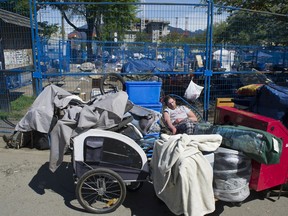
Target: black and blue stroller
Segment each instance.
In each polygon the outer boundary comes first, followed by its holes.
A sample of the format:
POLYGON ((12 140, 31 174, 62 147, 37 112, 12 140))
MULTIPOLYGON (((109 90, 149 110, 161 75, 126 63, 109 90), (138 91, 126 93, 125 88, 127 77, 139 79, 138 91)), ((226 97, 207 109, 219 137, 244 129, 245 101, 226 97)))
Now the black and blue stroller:
POLYGON ((122 204, 126 196, 126 189, 130 190, 134 190, 138 189, 143 181, 147 181, 147 177, 149 176, 149 170, 147 156, 141 147, 132 139, 127 136, 117 132, 95 129, 91 129, 81 134, 73 139, 73 165, 77 182, 76 191, 76 195, 79 202, 87 211, 95 213, 107 213, 115 210, 122 204))

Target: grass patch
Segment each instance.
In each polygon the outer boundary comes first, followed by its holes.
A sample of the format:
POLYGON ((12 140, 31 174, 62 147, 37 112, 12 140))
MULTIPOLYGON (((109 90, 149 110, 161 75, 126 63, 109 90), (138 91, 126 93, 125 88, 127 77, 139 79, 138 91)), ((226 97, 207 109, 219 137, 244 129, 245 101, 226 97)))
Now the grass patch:
POLYGON ((11 102, 11 112, 0 112, 0 118, 10 118, 14 119, 19 120, 24 116, 30 107, 33 103, 35 99, 35 97, 31 97, 23 95, 20 96, 20 97, 15 100, 11 102))

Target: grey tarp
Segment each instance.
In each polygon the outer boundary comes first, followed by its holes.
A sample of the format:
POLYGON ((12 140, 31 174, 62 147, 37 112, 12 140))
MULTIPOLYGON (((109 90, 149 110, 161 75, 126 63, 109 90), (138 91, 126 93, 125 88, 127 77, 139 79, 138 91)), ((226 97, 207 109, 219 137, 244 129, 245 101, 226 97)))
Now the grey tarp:
POLYGON ((101 96, 89 104, 82 101, 79 97, 75 96, 61 88, 54 85, 48 85, 36 99, 27 113, 18 123, 15 128, 16 131, 30 131, 35 130, 44 133, 48 133, 50 128, 55 108, 59 108, 65 115, 57 121, 50 134, 51 141, 50 152, 50 170, 54 172, 61 163, 65 152, 71 140, 69 139, 90 128, 99 128, 106 129, 115 126, 122 120, 128 100, 128 96, 126 92, 121 91, 114 94, 109 94, 101 96))
POLYGON ((96 100, 90 105, 84 105, 83 108, 76 106, 67 109, 65 114, 63 118, 57 121, 57 123, 51 132, 50 162, 50 170, 54 172, 56 170, 63 160, 63 156, 70 142, 70 138, 74 137, 83 132, 91 128, 96 128, 107 129, 112 127, 118 124, 122 119, 125 113, 126 105, 128 101, 128 96, 126 92, 122 91, 114 94, 102 96, 100 100, 96 100))
MULTIPOLYGON (((61 88, 54 85, 49 85, 43 90, 35 100, 32 105, 22 119, 18 123, 15 128, 16 131, 30 131, 34 130, 38 131, 42 133, 48 133, 49 131, 54 112, 54 106, 55 106, 61 109, 67 106, 68 103, 74 98, 72 94, 61 88)), ((78 101, 81 101, 80 97, 78 101)))

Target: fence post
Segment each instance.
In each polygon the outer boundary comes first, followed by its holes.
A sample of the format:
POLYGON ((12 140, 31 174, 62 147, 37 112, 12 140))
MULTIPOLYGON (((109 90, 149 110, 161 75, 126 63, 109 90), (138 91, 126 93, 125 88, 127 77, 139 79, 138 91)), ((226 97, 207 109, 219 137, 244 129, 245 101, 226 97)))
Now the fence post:
POLYGON ((206 44, 206 57, 205 66, 206 70, 204 72, 205 79, 204 98, 204 103, 203 114, 204 120, 208 120, 209 101, 210 95, 210 82, 212 74, 212 46, 213 40, 212 42, 213 36, 213 0, 207 0, 208 5, 207 20, 207 25, 206 44))
POLYGON ((32 72, 32 76, 33 82, 32 80, 33 90, 33 96, 37 96, 41 93, 42 89, 42 78, 40 62, 40 46, 39 35, 37 19, 37 4, 35 0, 29 0, 30 14, 31 35, 32 39, 32 44, 34 68, 34 72, 32 72), (33 3, 33 8, 32 6, 33 3))

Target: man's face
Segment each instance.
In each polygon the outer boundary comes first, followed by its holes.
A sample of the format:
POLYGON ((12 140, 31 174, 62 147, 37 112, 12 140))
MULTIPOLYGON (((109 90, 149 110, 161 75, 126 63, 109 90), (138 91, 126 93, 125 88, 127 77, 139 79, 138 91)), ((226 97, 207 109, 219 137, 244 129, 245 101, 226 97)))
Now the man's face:
POLYGON ((175 109, 176 107, 176 103, 174 99, 170 98, 168 101, 167 106, 171 109, 175 109))

